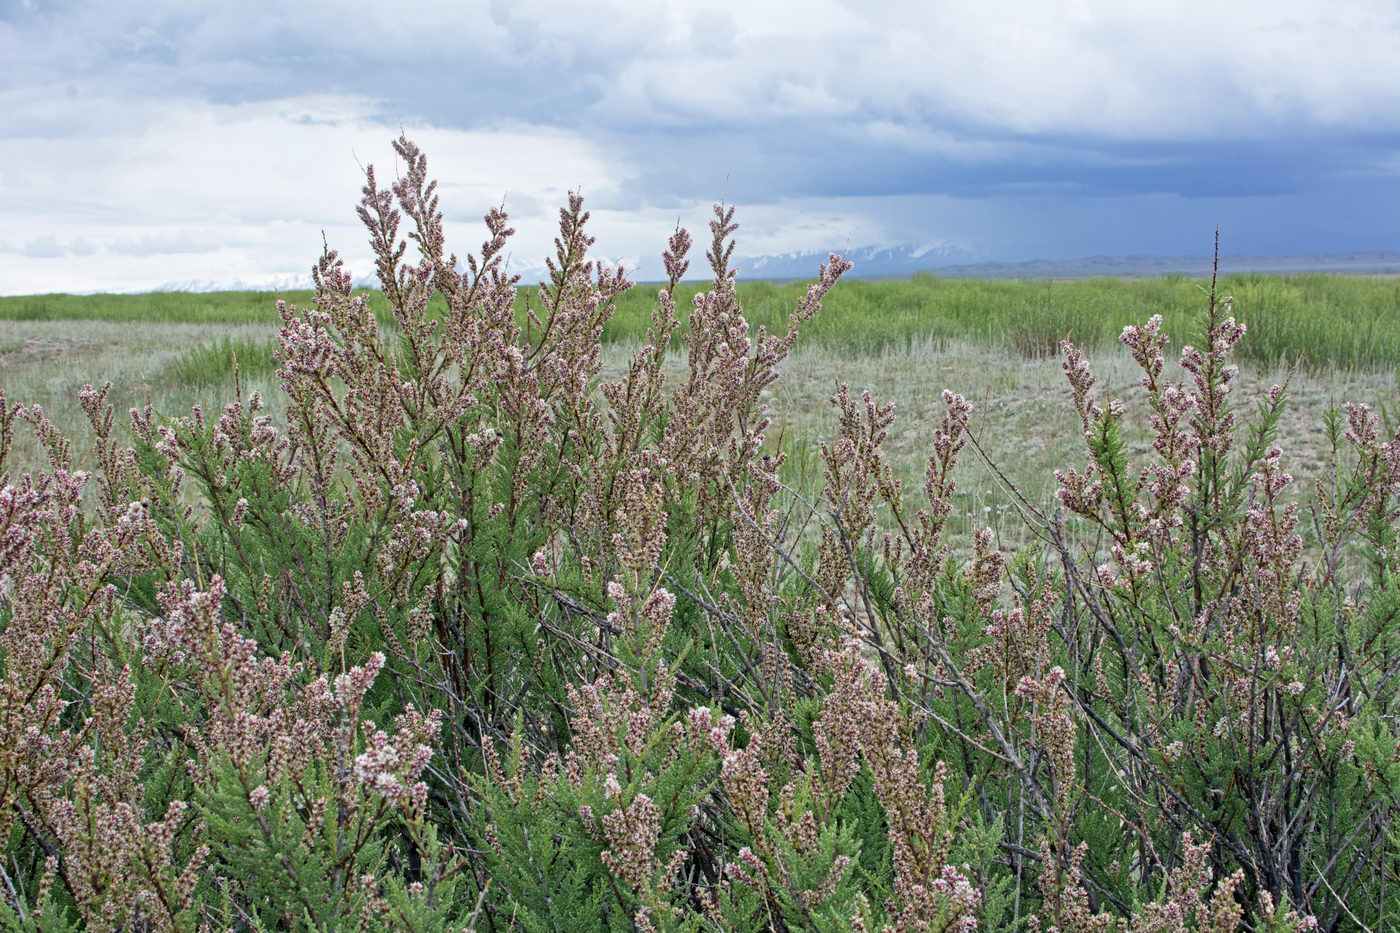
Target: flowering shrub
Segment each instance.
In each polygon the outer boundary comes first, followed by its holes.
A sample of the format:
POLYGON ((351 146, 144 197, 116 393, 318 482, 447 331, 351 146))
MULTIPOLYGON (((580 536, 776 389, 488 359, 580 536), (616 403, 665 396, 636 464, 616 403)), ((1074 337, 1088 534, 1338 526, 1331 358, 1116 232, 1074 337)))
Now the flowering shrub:
POLYGON ((973 403, 948 391, 915 511, 884 455, 894 408, 839 388, 819 489, 792 488, 785 453, 769 442, 764 390, 849 263, 832 255, 780 333, 752 332, 735 297, 732 208, 716 208, 707 255, 714 282, 693 301, 680 378, 664 366, 679 319, 673 290, 689 267, 690 235, 671 235, 648 338, 619 379, 602 378, 599 338, 627 278, 589 259, 588 213, 575 195, 562 211, 549 282, 523 303, 503 265, 510 222, 492 210, 481 250, 463 260, 446 251, 436 188, 420 150, 399 139, 405 174, 386 190, 369 169, 360 207, 395 327, 384 330, 333 251, 320 257, 311 307, 283 306, 276 356, 287 416, 275 424, 256 395, 176 418, 133 409, 123 442, 105 388, 81 394, 96 437, 90 476, 41 410, 0 399, 0 821, 0 916, 13 929, 642 929, 1205 931, 1379 928, 1396 913, 1397 639, 1400 446, 1364 406, 1335 417, 1331 465, 1305 493, 1287 472, 1276 434, 1287 386, 1275 386, 1249 422, 1232 408, 1232 351, 1245 329, 1212 293, 1198 345, 1180 352, 1181 380, 1168 378, 1160 319, 1124 330, 1123 343, 1143 370, 1151 446, 1134 455, 1120 402, 1100 396, 1084 354, 1064 343, 1064 368, 1084 433, 1085 461, 1061 472, 1055 510, 1018 500, 1038 545, 1002 555, 986 531, 953 541, 948 521, 973 403), (48 451, 48 471, 14 475, 5 458, 22 421, 48 451))

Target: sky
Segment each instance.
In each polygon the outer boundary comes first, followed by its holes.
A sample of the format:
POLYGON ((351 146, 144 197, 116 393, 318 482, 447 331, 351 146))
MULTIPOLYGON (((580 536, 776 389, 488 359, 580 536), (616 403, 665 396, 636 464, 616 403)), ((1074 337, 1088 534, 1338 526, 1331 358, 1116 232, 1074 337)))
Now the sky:
POLYGON ((742 0, 459 0, 441 3, 0 0, 0 294, 139 290, 184 282, 278 285, 305 277, 325 238, 358 274, 371 268, 354 210, 366 163, 391 178, 399 129, 423 147, 440 182, 450 247, 462 255, 482 242, 481 214, 504 203, 517 229, 511 261, 528 275, 550 250, 557 209, 571 188, 584 193, 600 255, 655 279, 660 249, 678 221, 701 235, 713 201, 738 205, 740 256, 918 243, 969 261, 1206 254, 1218 223, 1227 254, 1275 254, 1400 251, 1400 0, 742 0))

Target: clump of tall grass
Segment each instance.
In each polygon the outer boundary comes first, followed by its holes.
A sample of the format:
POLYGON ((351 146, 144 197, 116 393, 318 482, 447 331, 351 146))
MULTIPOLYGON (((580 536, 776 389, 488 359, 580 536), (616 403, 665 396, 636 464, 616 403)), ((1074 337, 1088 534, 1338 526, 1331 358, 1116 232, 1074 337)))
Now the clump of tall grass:
POLYGON ((258 379, 271 377, 276 372, 276 363, 273 353, 275 342, 272 338, 232 338, 225 336, 213 342, 190 348, 168 363, 163 372, 164 377, 178 386, 194 388, 225 388, 233 385, 235 373, 242 377, 258 379))

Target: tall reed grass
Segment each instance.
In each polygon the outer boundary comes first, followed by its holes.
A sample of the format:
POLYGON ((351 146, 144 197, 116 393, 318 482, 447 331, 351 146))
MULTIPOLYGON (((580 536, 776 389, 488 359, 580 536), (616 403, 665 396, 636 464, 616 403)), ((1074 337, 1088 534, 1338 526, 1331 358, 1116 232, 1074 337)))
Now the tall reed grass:
MULTIPOLYGON (((1031 357, 1055 355, 1060 340, 1071 339, 1090 349, 1111 345, 1126 325, 1158 313, 1173 332, 1186 333, 1209 283, 1180 275, 1136 280, 1102 278, 1062 281, 953 279, 921 274, 905 279, 853 280, 831 298, 828 314, 812 322, 804 338, 810 343, 842 347, 854 352, 876 352, 931 340, 962 339, 1031 357)), ((1307 368, 1388 368, 1400 365, 1400 282, 1382 277, 1316 275, 1231 275, 1222 277, 1218 288, 1251 323, 1251 340, 1240 350, 1245 359, 1270 363, 1301 361, 1307 368)), ((275 297, 304 304, 312 293, 225 292, 204 294, 160 293, 141 295, 52 295, 0 298, 0 320, 116 320, 276 325, 275 297)), ((741 282, 738 291, 753 324, 778 329, 805 287, 799 282, 741 282)), ((604 342, 630 344, 646 336, 653 290, 642 286, 619 296, 617 312, 603 331, 604 342)), ((394 316, 376 291, 369 304, 381 322, 390 323, 394 316)), ((676 287, 683 310, 704 284, 688 282, 676 287)), ((538 288, 521 288, 516 306, 539 302, 538 288)), ((685 313, 672 342, 678 347, 688 329, 685 313)), ((428 316, 442 316, 446 304, 436 297, 428 316)))

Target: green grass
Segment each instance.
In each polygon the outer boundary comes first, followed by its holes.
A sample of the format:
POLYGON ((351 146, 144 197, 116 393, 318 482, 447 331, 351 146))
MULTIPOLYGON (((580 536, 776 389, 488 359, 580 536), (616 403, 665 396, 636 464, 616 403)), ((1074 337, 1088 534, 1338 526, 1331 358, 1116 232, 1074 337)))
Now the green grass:
MULTIPOLYGON (((274 324, 278 322, 274 295, 267 292, 227 292, 201 293, 163 292, 131 295, 100 294, 81 296, 61 294, 8 297, 0 297, 0 320, 27 321, 87 320, 91 321, 211 324, 274 324)), ((288 292, 282 296, 295 303, 308 303, 312 292, 288 292)))
POLYGON ((250 337, 234 338, 223 336, 214 342, 191 347, 166 365, 163 372, 172 381, 178 385, 192 387, 218 387, 230 382, 236 369, 241 379, 272 379, 277 367, 274 352, 276 341, 270 338, 259 339, 250 337))
MULTIPOLYGON (((1190 339, 1205 298, 1206 281, 1177 276, 1138 280, 1092 279, 1070 281, 941 279, 928 274, 905 279, 844 281, 829 297, 825 312, 804 328, 804 342, 864 354, 931 342, 963 341, 1005 350, 1029 358, 1055 355, 1059 339, 1067 337, 1094 349, 1114 342, 1124 326, 1160 313, 1177 346, 1190 339)), ((1301 359, 1308 368, 1389 368, 1400 365, 1400 283, 1393 279, 1328 275, 1243 275, 1223 277, 1219 293, 1234 296, 1237 314, 1251 329, 1239 352, 1244 358, 1270 364, 1301 359)), ((0 321, 46 321, 71 320, 217 324, 276 324, 275 296, 260 292, 71 296, 57 295, 0 298, 0 321)), ((780 330, 806 283, 741 282, 740 296, 752 324, 780 330)), ((655 299, 655 285, 641 285, 622 297, 604 336, 607 342, 637 343, 643 337, 655 299)), ((686 283, 678 296, 683 318, 700 283, 686 283)), ((292 303, 307 304, 310 292, 289 292, 282 296, 292 303)), ((389 315, 377 296, 371 302, 383 320, 389 315)), ((533 298, 532 288, 522 290, 522 301, 533 298)))
MULTIPOLYGON (((930 341, 969 341, 1033 357, 1057 354, 1059 340, 1067 337, 1093 349, 1114 343, 1124 327, 1160 313, 1177 346, 1193 338, 1196 320, 1205 303, 1207 281, 1176 277, 1141 280, 1013 281, 963 280, 918 276, 911 279, 842 282, 829 298, 824 312, 804 328, 803 342, 869 353, 930 341)), ((1400 363, 1400 282, 1369 278, 1315 275, 1307 276, 1230 276, 1220 282, 1220 294, 1234 296, 1237 316, 1248 324, 1251 335, 1239 346, 1242 357, 1267 364, 1302 358, 1308 367, 1343 368, 1392 367, 1400 363)), ((740 288, 749 321, 779 328, 804 287, 800 284, 752 283, 740 288)), ((620 313, 616 331, 632 325, 641 314, 620 313)))

